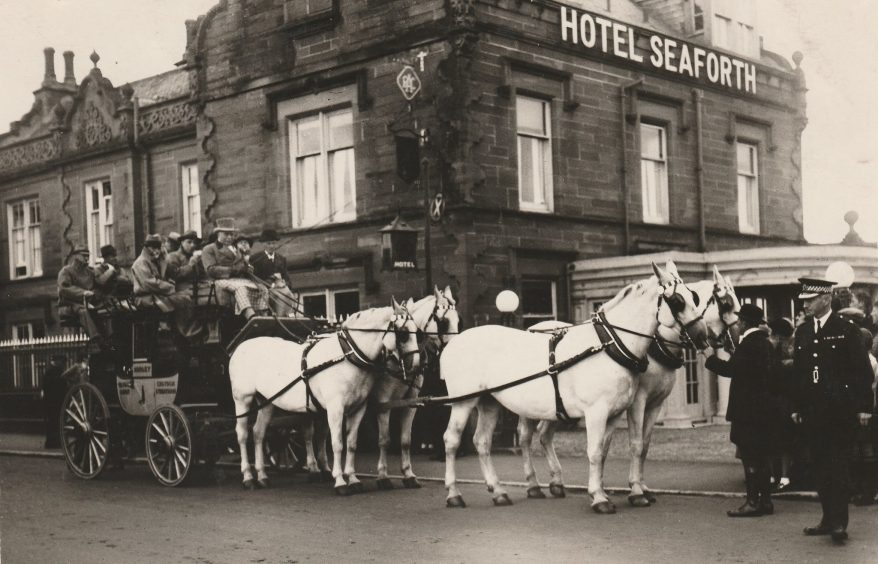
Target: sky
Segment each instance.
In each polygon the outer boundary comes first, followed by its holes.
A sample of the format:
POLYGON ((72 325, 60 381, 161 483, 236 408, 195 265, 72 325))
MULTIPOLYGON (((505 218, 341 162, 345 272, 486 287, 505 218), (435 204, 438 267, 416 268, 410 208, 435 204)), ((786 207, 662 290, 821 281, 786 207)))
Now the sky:
MULTIPOLYGON (((860 219, 855 228, 866 241, 878 242, 878 114, 872 97, 878 85, 878 43, 872 29, 878 18, 878 2, 871 0, 758 0, 760 34, 764 37, 764 47, 790 59, 794 51, 802 51, 808 89, 808 125, 803 137, 803 177, 805 236, 812 243, 838 243, 848 231, 842 217, 849 210, 859 211, 860 219)), ((207 12, 217 0, 0 0, 0 58, 4 75, 0 87, 0 132, 8 131, 8 124, 28 112, 43 75, 43 48, 50 45, 56 49, 56 76, 63 80, 63 50, 75 52, 75 75, 80 81, 92 66, 88 58, 93 49, 100 55, 102 73, 117 85, 175 68, 185 48, 185 21, 207 12)))

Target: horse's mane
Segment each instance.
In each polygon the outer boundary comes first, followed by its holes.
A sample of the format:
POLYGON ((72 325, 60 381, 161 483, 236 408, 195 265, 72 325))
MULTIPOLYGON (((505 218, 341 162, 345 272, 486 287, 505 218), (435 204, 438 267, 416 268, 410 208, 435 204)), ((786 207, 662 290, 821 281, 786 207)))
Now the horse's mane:
POLYGON ((392 307, 382 307, 380 308, 372 308, 360 311, 351 315, 348 319, 343 322, 341 326, 348 328, 353 328, 351 323, 358 322, 363 323, 357 327, 365 328, 376 322, 380 319, 383 322, 392 312, 392 307))
POLYGON ((630 284, 622 289, 619 293, 610 300, 601 306, 598 311, 603 312, 609 311, 627 297, 633 292, 642 293, 645 287, 651 282, 655 282, 655 275, 653 277, 630 284))

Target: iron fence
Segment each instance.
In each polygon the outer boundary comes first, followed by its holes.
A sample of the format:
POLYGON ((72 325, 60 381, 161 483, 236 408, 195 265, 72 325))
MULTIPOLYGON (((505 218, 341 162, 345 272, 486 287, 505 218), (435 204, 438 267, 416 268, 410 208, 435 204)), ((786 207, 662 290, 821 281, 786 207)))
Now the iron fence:
POLYGON ((70 366, 86 353, 88 338, 82 334, 66 334, 23 340, 10 340, 0 341, 0 394, 33 393, 41 389, 42 377, 52 355, 58 354, 66 356, 65 366, 70 366))

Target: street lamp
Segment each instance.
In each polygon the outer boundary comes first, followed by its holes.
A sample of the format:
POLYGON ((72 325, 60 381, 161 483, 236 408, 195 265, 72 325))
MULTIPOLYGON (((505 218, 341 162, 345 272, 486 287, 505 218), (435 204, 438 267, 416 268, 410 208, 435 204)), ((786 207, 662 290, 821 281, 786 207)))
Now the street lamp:
POLYGON ((514 327, 514 313, 518 308, 520 301, 518 296, 514 291, 506 289, 497 294, 495 301, 495 306, 501 314, 501 322, 503 326, 514 327))
POLYGON ((848 288, 853 284, 855 276, 853 268, 846 261, 836 261, 827 266, 825 277, 826 280, 834 282, 836 288, 848 288))

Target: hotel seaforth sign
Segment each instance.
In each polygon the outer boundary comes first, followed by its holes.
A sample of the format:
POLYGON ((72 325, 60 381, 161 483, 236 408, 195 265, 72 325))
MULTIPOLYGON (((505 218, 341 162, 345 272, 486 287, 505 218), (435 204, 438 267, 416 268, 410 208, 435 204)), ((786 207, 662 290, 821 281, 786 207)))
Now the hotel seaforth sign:
POLYGON ((608 55, 667 72, 709 82, 716 85, 755 94, 756 90, 756 65, 740 59, 696 46, 600 16, 561 6, 561 40, 589 50, 597 50, 608 55))

